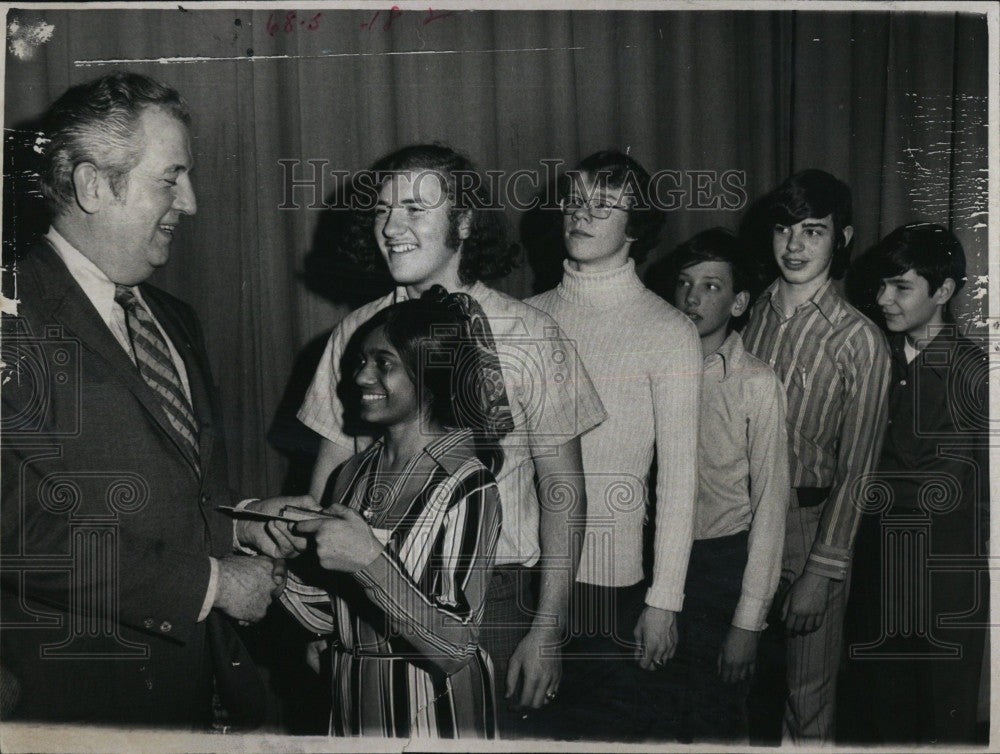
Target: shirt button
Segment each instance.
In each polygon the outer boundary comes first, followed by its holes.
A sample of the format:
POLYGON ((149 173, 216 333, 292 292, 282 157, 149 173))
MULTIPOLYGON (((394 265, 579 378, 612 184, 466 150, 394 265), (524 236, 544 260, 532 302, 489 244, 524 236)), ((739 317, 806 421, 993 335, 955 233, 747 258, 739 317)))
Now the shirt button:
POLYGON ((143 622, 143 626, 146 628, 152 628, 154 624, 154 622, 152 618, 146 618, 143 622))
POLYGON ((169 632, 173 629, 171 623, 164 621, 160 626, 160 630, 165 633, 169 632))

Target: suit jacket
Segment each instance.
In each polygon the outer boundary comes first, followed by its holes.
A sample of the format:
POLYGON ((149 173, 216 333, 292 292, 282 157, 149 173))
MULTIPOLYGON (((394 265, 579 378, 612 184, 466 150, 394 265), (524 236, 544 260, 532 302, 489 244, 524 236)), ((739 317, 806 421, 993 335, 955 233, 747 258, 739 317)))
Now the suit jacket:
POLYGON ((40 243, 18 264, 15 276, 18 315, 3 317, 2 459, 3 493, 0 526, 2 533, 2 661, 22 682, 22 699, 14 715, 25 718, 195 725, 211 720, 212 676, 206 622, 197 622, 210 578, 209 556, 224 556, 232 550, 232 522, 213 507, 231 502, 219 405, 198 321, 191 307, 151 285, 141 285, 142 295, 185 363, 200 434, 200 472, 187 458, 155 395, 56 253, 47 243, 40 243))

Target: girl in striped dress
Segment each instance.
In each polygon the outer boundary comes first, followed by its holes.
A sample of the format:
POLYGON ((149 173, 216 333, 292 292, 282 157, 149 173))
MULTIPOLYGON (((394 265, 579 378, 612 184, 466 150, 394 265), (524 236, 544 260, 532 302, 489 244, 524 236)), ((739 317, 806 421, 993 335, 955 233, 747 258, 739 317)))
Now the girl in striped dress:
POLYGON ((357 407, 358 419, 381 429, 379 441, 334 471, 324 496, 326 516, 293 524, 291 532, 314 540, 316 561, 299 558, 281 601, 308 629, 331 636, 332 695, 331 734, 393 737, 492 738, 495 734, 495 705, 490 658, 478 644, 478 628, 500 528, 500 510, 494 475, 502 461, 496 442, 510 427, 509 411, 489 328, 473 299, 438 288, 417 299, 383 309, 358 330, 354 338, 353 399, 343 403, 357 407))

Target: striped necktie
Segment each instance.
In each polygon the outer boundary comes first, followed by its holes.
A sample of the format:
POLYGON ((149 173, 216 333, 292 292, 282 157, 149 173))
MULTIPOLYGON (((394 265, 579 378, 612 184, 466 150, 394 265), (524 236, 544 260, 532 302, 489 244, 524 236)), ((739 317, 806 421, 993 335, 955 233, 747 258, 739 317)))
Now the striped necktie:
POLYGON ((185 449, 193 463, 198 467, 199 452, 198 441, 198 427, 189 401, 185 393, 178 373, 167 345, 150 314, 129 287, 116 285, 115 300, 126 313, 126 321, 139 374, 159 397, 167 419, 184 441, 185 449))

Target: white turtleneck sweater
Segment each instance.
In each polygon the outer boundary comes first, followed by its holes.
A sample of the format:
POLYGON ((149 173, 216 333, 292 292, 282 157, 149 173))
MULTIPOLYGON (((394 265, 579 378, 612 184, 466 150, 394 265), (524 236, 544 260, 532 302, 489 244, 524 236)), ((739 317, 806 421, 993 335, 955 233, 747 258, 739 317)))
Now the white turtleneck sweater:
POLYGON ((577 581, 604 586, 623 587, 642 581, 642 529, 648 503, 646 483, 655 448, 658 461, 656 525, 652 582, 645 601, 650 606, 677 611, 682 608, 684 583, 691 545, 697 485, 698 422, 702 356, 697 330, 687 317, 643 285, 636 273, 633 259, 612 271, 579 272, 564 262, 564 276, 559 286, 526 301, 549 314, 575 345, 610 418, 581 437, 588 506, 586 531, 577 581))

